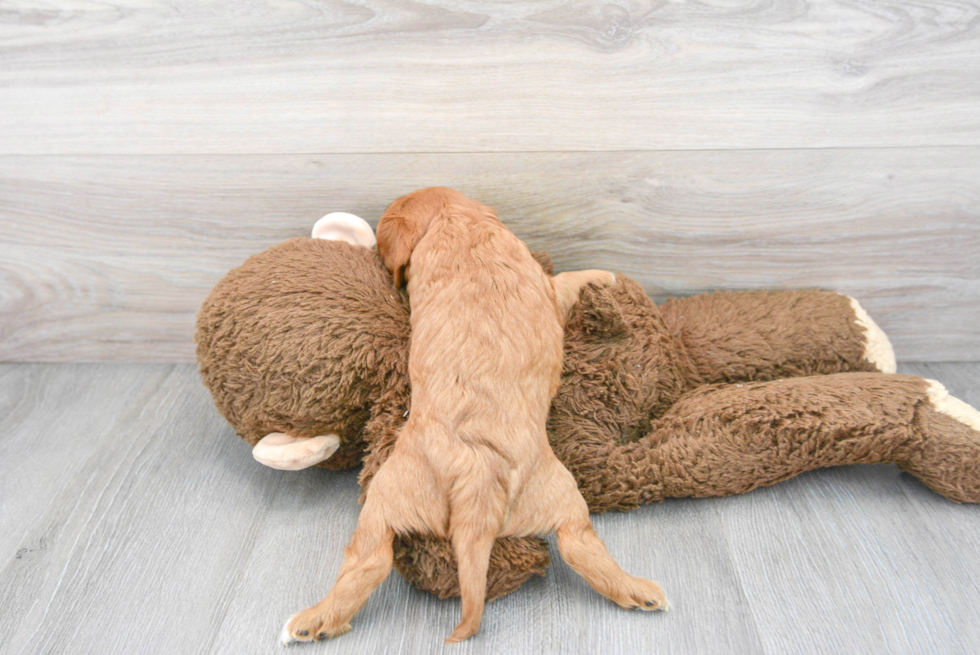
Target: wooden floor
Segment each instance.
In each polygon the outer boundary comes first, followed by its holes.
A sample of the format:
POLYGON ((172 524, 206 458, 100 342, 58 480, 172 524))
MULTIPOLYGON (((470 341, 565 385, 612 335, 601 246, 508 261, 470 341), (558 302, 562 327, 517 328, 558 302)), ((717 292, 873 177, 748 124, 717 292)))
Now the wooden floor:
MULTIPOLYGON (((358 513, 356 472, 279 472, 258 465, 214 409, 193 365, 145 364, 0 364, 0 651, 4 653, 281 653, 277 634, 286 616, 319 599, 329 588, 358 513)), ((292 647, 306 653, 773 653, 968 653, 980 646, 980 547, 980 506, 954 505, 891 466, 824 469, 744 496, 713 500, 671 500, 626 514, 596 516, 596 529, 625 569, 662 581, 673 604, 668 614, 625 612, 598 596, 557 557, 547 576, 488 606, 480 634, 454 648, 441 645, 458 618, 458 601, 442 601, 411 588, 395 573, 378 589, 347 635, 330 643, 292 647)), ((940 379, 960 398, 980 405, 980 364, 905 364, 900 371, 940 379)))

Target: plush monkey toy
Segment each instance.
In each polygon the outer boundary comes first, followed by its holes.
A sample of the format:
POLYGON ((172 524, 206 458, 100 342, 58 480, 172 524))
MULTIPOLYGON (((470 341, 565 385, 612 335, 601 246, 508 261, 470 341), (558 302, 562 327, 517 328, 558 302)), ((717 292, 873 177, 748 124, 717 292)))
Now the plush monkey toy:
MULTIPOLYGON (((854 463, 895 463, 941 495, 958 502, 980 502, 980 411, 948 395, 939 382, 895 374, 894 354, 887 338, 853 298, 824 291, 778 291, 704 294, 655 305, 636 282, 620 274, 613 288, 585 287, 565 329, 565 360, 561 385, 552 405, 548 427, 553 451, 576 478, 591 511, 626 510, 669 497, 712 497, 742 493, 820 467, 854 463)), ((370 225, 351 214, 330 214, 316 224, 313 238, 294 238, 258 254, 227 274, 213 289, 197 317, 197 354, 203 378, 220 412, 251 447, 256 460, 279 469, 362 467, 362 490, 390 452, 411 402, 407 366, 409 330, 408 302, 380 261, 370 225)), ((396 537, 395 566, 413 584, 443 597, 458 595, 454 554, 449 542, 421 535, 396 537)), ((498 539, 489 564, 488 597, 495 598, 515 590, 533 574, 543 574, 549 560, 545 541, 532 538, 498 539)), ((549 257, 540 253, 541 266, 553 274, 549 257)))

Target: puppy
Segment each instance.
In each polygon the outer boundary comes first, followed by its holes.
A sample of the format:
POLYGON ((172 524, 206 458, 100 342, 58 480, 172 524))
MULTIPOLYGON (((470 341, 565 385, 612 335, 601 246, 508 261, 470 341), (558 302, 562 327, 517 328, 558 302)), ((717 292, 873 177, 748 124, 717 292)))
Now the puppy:
POLYGON ((389 457, 372 480, 335 586, 320 603, 292 617, 284 628, 283 643, 339 636, 351 629, 350 621, 389 573, 393 558, 392 544, 395 533, 428 533, 450 539, 457 556, 463 616, 446 643, 462 641, 478 632, 484 607, 489 556, 496 537, 540 535, 557 530, 559 550, 566 562, 598 592, 625 608, 666 609, 668 601, 657 583, 628 575, 616 564, 594 532, 586 504, 572 476, 554 455, 546 436, 546 419, 559 383, 563 350, 563 325, 583 283, 612 284, 615 276, 606 271, 579 271, 548 277, 526 248, 499 220, 493 210, 447 188, 428 188, 397 199, 384 213, 377 230, 379 253, 399 286, 406 282, 412 311, 409 369, 412 391, 410 414, 389 457))

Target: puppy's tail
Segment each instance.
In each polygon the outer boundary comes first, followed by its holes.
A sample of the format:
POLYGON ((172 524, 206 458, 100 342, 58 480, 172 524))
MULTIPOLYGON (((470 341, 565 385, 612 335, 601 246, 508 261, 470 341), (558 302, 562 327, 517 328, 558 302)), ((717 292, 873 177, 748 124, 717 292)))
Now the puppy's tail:
POLYGON ((487 589, 487 574, 492 547, 501 529, 506 509, 507 491, 504 486, 492 480, 486 480, 455 490, 450 501, 450 521, 452 541, 457 558, 462 611, 461 620, 445 643, 456 643, 472 636, 478 632, 481 623, 487 589))

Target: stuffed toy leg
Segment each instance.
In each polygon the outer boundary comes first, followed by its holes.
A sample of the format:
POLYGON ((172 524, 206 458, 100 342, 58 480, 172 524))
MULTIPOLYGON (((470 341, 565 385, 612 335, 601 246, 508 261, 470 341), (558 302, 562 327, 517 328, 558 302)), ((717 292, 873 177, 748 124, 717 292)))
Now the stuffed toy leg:
POLYGON ((789 478, 815 468, 848 464, 895 464, 914 475, 933 490, 956 502, 980 502, 980 412, 948 395, 940 383, 911 376, 862 373, 792 378, 762 382, 704 385, 684 394, 664 415, 652 422, 650 431, 638 441, 608 448, 615 435, 603 434, 597 424, 580 415, 566 414, 555 418, 553 425, 567 435, 561 458, 577 478, 591 508, 597 511, 635 507, 669 497, 715 497, 742 493, 789 478), (585 443, 607 455, 597 467, 596 453, 581 447, 585 443))

